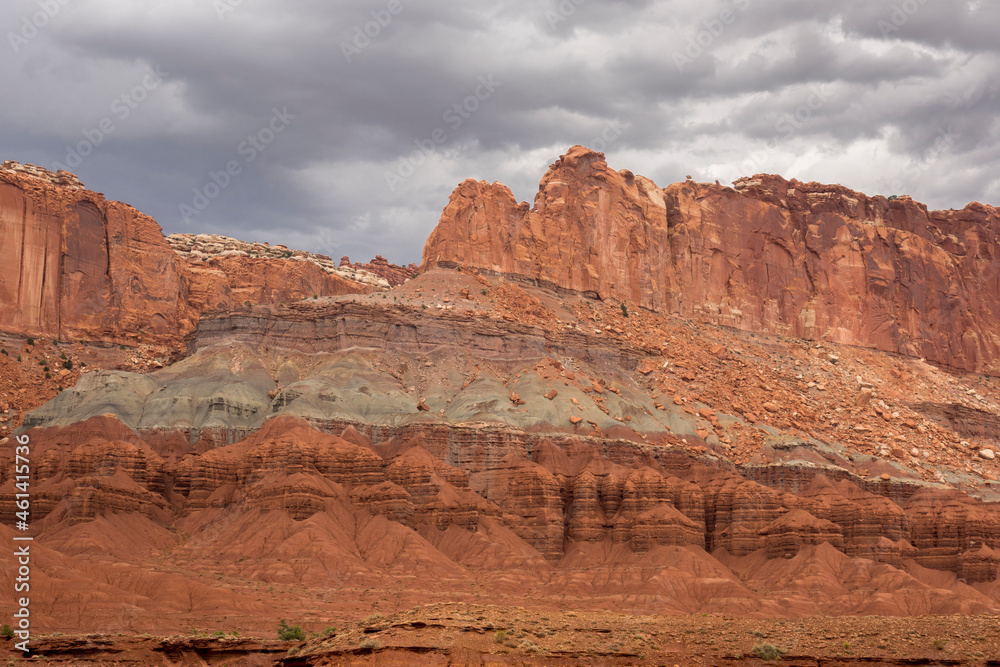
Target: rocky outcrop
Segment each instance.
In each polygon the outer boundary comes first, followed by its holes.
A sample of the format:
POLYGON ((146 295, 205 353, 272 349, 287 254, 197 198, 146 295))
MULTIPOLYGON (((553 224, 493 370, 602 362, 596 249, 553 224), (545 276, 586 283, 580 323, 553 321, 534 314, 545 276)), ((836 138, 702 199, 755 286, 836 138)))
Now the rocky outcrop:
POLYGON ((935 420, 965 437, 986 438, 994 440, 1000 440, 1000 415, 987 411, 955 403, 950 404, 925 402, 913 405, 914 410, 935 420))
POLYGON ((981 547, 1000 548, 997 532, 1000 528, 1000 517, 992 507, 973 502, 962 494, 951 492, 936 492, 927 489, 912 496, 904 507, 910 520, 910 533, 905 536, 915 549, 914 559, 922 565, 930 568, 961 572, 964 552, 977 550, 981 547))
POLYGON ((53 173, 39 167, 6 162, 0 168, 0 332, 22 336, 121 343, 175 344, 193 330, 201 312, 243 308, 245 304, 278 303, 315 297, 362 293, 388 288, 388 281, 362 269, 340 269, 327 257, 213 236, 175 235, 166 240, 157 222, 126 204, 106 200, 102 194, 89 191, 70 172, 53 173))
POLYGON ((908 197, 866 196, 843 187, 800 182, 767 175, 738 180, 732 187, 688 181, 661 188, 642 176, 610 169, 601 154, 576 146, 556 162, 543 177, 533 207, 517 202, 506 185, 467 180, 454 191, 425 247, 421 267, 464 265, 517 276, 663 312, 742 329, 866 346, 930 360, 966 370, 1000 374, 1000 317, 997 308, 1000 279, 1000 211, 976 202, 959 211, 932 211, 908 197))
POLYGON ((5 172, 17 174, 24 174, 46 182, 54 186, 69 190, 81 190, 86 189, 83 183, 72 173, 64 170, 60 170, 54 173, 47 169, 29 163, 25 164, 10 160, 5 160, 0 165, 0 172, 5 172))
POLYGON ((347 255, 340 259, 339 268, 346 269, 361 270, 370 272, 388 282, 389 286, 394 287, 404 283, 419 273, 419 267, 412 263, 406 266, 398 266, 390 263, 379 254, 368 263, 352 263, 347 255))
POLYGON ((351 268, 344 269, 334 264, 329 257, 262 243, 249 243, 223 236, 204 234, 172 234, 165 239, 185 262, 189 273, 189 301, 200 312, 229 310, 255 304, 277 304, 311 298, 370 292, 389 288, 389 283, 368 270, 351 268))
POLYGON ((123 203, 106 201, 102 195, 73 185, 67 175, 53 175, 36 168, 41 175, 10 168, 0 170, 0 324, 4 332, 30 336, 52 336, 63 340, 134 341, 141 335, 145 342, 172 340, 193 328, 198 313, 186 302, 184 270, 176 254, 168 245, 155 221, 123 203))
POLYGON ((771 558, 793 558, 804 546, 828 543, 839 549, 843 549, 843 535, 839 527, 832 522, 820 519, 801 509, 797 509, 785 513, 760 530, 760 534, 764 537, 767 556, 771 558))

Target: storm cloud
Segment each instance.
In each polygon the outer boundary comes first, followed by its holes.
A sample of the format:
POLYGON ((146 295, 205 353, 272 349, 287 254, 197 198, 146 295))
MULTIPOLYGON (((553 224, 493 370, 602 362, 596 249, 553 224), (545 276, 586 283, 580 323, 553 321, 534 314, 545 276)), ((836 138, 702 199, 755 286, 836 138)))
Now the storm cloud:
POLYGON ((926 0, 836 0, 820 3, 765 0, 658 1, 652 0, 455 0, 298 0, 7 0, 0 9, 3 29, 1 158, 73 170, 88 187, 152 214, 167 232, 210 232, 367 261, 378 252, 396 263, 415 262, 453 187, 468 177, 506 183, 520 199, 532 201, 540 174, 571 145, 583 144, 604 152, 612 168, 628 168, 663 185, 686 177, 726 182, 762 171, 807 181, 836 182, 872 194, 909 194, 935 208, 961 207, 972 200, 1000 204, 1000 52, 998 3, 982 1, 943 3, 926 0))

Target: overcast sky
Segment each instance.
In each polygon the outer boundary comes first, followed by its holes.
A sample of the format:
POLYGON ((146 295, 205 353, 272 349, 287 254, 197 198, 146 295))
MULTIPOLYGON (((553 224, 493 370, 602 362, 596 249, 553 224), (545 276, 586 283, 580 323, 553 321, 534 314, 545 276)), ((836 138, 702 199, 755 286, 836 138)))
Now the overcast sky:
POLYGON ((506 183, 519 199, 531 201, 546 167, 574 143, 604 151, 611 166, 644 174, 663 186, 686 177, 728 182, 763 171, 807 181, 837 182, 871 194, 910 194, 936 208, 962 207, 972 199, 1000 205, 1000 3, 990 0, 822 0, 446 0, 4 0, 0 9, 6 53, 0 60, 0 158, 71 168, 88 187, 147 212, 168 232, 219 233, 365 261, 379 253, 396 263, 415 262, 452 189, 466 177, 506 183))

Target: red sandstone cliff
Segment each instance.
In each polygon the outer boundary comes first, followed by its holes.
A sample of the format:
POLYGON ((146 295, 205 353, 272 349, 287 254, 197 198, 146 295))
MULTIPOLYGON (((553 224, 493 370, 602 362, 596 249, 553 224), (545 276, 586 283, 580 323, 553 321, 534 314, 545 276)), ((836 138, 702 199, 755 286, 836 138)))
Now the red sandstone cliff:
POLYGON ((0 331, 17 335, 73 340, 167 344, 176 342, 193 330, 201 312, 242 307, 245 302, 276 304, 310 297, 372 292, 388 285, 365 270, 342 271, 326 259, 278 246, 256 254, 266 244, 250 244, 213 236, 165 238, 156 221, 124 203, 106 201, 103 195, 88 190, 69 172, 53 173, 35 166, 6 162, 0 168, 0 331))
POLYGON ((906 196, 892 202, 881 196, 870 197, 843 187, 800 182, 767 175, 736 181, 735 188, 689 181, 660 188, 644 177, 610 169, 601 154, 576 146, 554 164, 543 177, 533 207, 517 202, 506 185, 467 180, 454 191, 425 247, 421 268, 449 262, 522 276, 672 314, 739 328, 873 347, 981 372, 1000 374, 1000 211, 976 202, 959 211, 932 211, 906 196))
POLYGON ((5 332, 34 336, 53 336, 61 339, 124 340, 142 333, 148 339, 168 339, 192 328, 197 315, 182 297, 185 291, 182 264, 165 240, 156 221, 123 203, 106 201, 103 196, 74 185, 70 187, 40 171, 38 176, 13 170, 0 170, 0 321, 5 332))

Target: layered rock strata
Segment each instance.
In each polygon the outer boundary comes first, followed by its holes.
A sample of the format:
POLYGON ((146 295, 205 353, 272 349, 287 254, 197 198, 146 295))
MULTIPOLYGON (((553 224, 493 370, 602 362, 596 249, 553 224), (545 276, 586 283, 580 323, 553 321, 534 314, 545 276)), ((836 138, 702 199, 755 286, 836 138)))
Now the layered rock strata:
POLYGON ((742 329, 866 346, 926 359, 965 370, 1000 374, 1000 211, 978 202, 956 211, 931 211, 909 197, 868 196, 841 186, 799 182, 765 174, 739 180, 732 187, 688 181, 660 188, 647 178, 609 168, 602 155, 578 146, 555 162, 543 177, 533 206, 517 202, 506 185, 468 179, 454 191, 423 251, 422 268, 456 264, 511 274, 663 312, 742 329))
MULTIPOLYGON (((662 550, 677 548, 699 554, 709 552, 738 571, 758 559, 794 559, 817 548, 831 548, 846 562, 881 563, 926 581, 926 569, 952 573, 970 584, 996 582, 1000 560, 1000 510, 953 491, 924 488, 900 505, 867 492, 856 483, 832 482, 820 474, 809 488, 795 494, 756 484, 675 449, 652 450, 640 444, 565 437, 523 436, 485 458, 476 442, 453 443, 453 449, 437 452, 432 440, 401 432, 376 442, 350 426, 336 435, 320 432, 299 418, 279 417, 235 445, 179 456, 162 443, 152 445, 111 417, 99 417, 71 426, 29 431, 39 463, 33 488, 35 519, 41 527, 84 522, 118 513, 135 513, 164 524, 205 513, 284 513, 297 523, 319 516, 378 516, 431 538, 449 530, 490 539, 488 526, 503 526, 520 545, 558 571, 571 572, 604 550, 620 563, 642 555, 649 569, 671 567, 662 550)), ((0 521, 13 521, 15 486, 5 471, 0 493, 6 511, 0 521)), ((985 589, 974 597, 982 609, 1000 606, 985 589)), ((489 442, 501 442, 498 433, 486 433, 489 442)))

